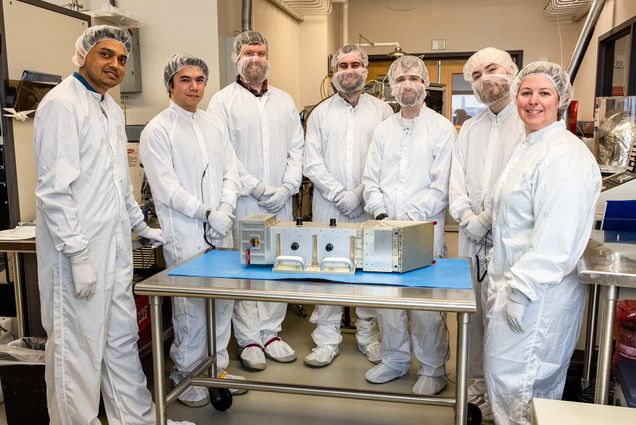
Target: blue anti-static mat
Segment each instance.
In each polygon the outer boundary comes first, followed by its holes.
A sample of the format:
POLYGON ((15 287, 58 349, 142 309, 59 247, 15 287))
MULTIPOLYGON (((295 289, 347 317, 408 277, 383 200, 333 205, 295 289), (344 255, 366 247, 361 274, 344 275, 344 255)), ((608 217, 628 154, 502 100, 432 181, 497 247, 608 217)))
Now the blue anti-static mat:
POLYGON ((472 289, 469 259, 438 259, 434 265, 404 273, 389 273, 357 271, 354 275, 341 274, 273 272, 270 265, 253 265, 247 266, 240 263, 240 251, 209 251, 209 252, 171 270, 168 275, 199 277, 249 279, 262 280, 283 280, 287 279, 296 280, 325 280, 344 283, 373 284, 416 287, 426 287, 450 289, 472 289))

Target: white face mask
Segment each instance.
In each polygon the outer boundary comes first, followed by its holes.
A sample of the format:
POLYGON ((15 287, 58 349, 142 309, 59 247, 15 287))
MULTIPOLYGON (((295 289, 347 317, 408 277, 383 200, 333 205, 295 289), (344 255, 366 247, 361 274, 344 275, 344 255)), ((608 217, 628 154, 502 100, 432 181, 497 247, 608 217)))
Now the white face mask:
POLYGON ((472 84, 473 92, 477 99, 487 106, 493 105, 504 98, 509 96, 513 77, 507 74, 498 74, 482 74, 479 79, 472 84))
POLYGON ((237 64, 239 73, 245 82, 251 84, 260 84, 268 78, 270 70, 269 63, 267 58, 258 56, 247 56, 240 59, 237 64))
POLYGON ((398 103, 403 107, 412 107, 422 103, 426 96, 426 89, 423 82, 406 80, 406 81, 395 83, 392 89, 392 93, 398 103))
POLYGON ((357 69, 349 69, 336 72, 333 76, 332 82, 337 91, 341 93, 352 93, 363 89, 369 71, 365 68, 359 68, 357 69))

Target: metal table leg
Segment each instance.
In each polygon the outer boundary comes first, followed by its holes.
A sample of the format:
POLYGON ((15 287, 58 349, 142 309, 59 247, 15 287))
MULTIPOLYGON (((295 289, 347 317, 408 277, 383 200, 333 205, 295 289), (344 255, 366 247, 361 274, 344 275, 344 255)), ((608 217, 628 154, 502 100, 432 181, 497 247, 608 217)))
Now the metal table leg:
POLYGON ((151 320, 152 342, 154 380, 155 403, 156 411, 156 425, 167 425, 167 420, 166 401, 165 397, 166 393, 166 382, 164 372, 163 332, 162 315, 162 297, 149 295, 151 320))
POLYGON ((582 383, 582 389, 586 389, 590 385, 592 365, 594 357, 594 353, 596 344, 596 332, 598 317, 598 306, 600 291, 599 285, 589 285, 588 292, 588 302, 587 323, 585 343, 584 363, 583 368, 582 383))
POLYGON ((216 356, 217 352, 216 341, 216 330, 215 299, 206 298, 206 310, 208 317, 207 323, 208 339, 208 356, 215 358, 208 371, 209 376, 216 378, 218 375, 217 364, 218 360, 216 356))
POLYGON ((595 400, 595 404, 607 404, 609 391, 609 383, 611 363, 614 319, 616 308, 616 303, 619 291, 619 287, 613 285, 607 286, 607 296, 601 300, 602 310, 602 322, 601 337, 599 345, 599 355, 597 368, 595 400))
POLYGON ((467 424, 468 415, 467 404, 467 398, 468 358, 468 350, 469 328, 470 317, 469 313, 457 313, 457 341, 456 386, 456 398, 455 425, 463 425, 467 424))
POLYGON ((25 336, 24 325, 24 316, 22 300, 21 266, 20 255, 18 252, 8 252, 12 260, 14 267, 15 274, 14 279, 14 289, 16 309, 16 315, 17 335, 18 339, 25 336))

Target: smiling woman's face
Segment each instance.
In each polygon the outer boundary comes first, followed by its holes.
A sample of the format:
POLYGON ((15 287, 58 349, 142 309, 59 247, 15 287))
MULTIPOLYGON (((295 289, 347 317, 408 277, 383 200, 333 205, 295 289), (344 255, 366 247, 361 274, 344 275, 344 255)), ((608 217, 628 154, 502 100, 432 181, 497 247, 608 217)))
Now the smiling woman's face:
POLYGON ((518 113, 525 126, 527 134, 541 129, 557 121, 559 102, 559 95, 554 85, 550 79, 543 75, 539 74, 531 74, 524 78, 519 88, 516 100, 518 113))

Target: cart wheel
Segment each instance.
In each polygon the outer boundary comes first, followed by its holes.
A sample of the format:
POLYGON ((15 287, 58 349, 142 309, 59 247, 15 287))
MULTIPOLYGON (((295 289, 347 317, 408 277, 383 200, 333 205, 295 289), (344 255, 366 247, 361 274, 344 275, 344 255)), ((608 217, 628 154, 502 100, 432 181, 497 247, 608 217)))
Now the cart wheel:
POLYGON ((468 403, 467 406, 467 424, 470 425, 477 425, 481 424, 482 420, 482 415, 481 411, 478 406, 472 403, 468 403))
POLYGON ((211 403, 214 408, 219 411, 225 411, 231 407, 232 403, 232 396, 229 389, 223 388, 210 388, 209 392, 211 403))

